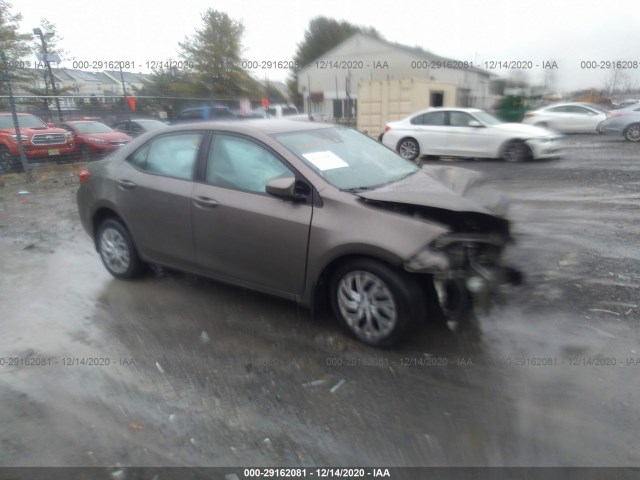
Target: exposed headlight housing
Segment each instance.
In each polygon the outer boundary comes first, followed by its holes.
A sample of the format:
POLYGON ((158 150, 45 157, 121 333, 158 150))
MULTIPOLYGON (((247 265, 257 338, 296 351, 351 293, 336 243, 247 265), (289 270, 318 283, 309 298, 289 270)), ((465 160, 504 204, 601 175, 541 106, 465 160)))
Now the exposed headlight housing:
POLYGON ((430 247, 426 247, 407 261, 405 262, 404 267, 407 271, 414 272, 429 273, 446 272, 450 267, 450 262, 447 256, 444 252, 438 251, 430 247))

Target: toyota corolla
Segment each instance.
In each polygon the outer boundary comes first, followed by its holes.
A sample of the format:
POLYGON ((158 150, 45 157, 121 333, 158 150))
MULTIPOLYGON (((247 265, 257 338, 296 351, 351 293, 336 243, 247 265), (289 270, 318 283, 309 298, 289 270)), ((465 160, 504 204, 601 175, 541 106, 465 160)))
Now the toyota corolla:
POLYGON ((128 279, 139 275, 147 263, 160 264, 296 301, 313 309, 326 304, 351 334, 372 346, 394 345, 426 322, 455 317, 475 304, 486 304, 499 285, 518 282, 519 272, 502 264, 502 252, 511 239, 509 222, 490 208, 474 188, 467 170, 451 167, 421 168, 355 130, 324 124, 278 120, 250 120, 246 122, 203 123, 172 127, 147 133, 80 172, 78 203, 80 217, 107 269, 115 278, 128 279))

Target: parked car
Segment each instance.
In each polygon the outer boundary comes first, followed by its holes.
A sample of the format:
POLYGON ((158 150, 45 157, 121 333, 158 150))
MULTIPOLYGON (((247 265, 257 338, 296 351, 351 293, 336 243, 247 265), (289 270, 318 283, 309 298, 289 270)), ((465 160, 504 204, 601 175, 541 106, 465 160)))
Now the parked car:
POLYGON ((640 104, 637 103, 630 106, 608 112, 607 117, 599 126, 599 132, 603 134, 612 135, 621 135, 627 140, 633 142, 640 142, 640 104))
POLYGON ((396 151, 406 160, 415 160, 424 155, 437 156, 450 156, 484 158, 500 158, 512 162, 534 159, 555 158, 562 154, 560 136, 547 130, 532 126, 515 123, 504 123, 488 113, 478 109, 466 108, 449 108, 439 107, 420 111, 400 121, 389 123, 385 126, 381 141, 386 146, 396 151))
POLYGON ((575 102, 573 103, 567 103, 551 105, 535 110, 526 113, 523 123, 550 129, 556 131, 566 133, 596 133, 598 130, 598 125, 606 119, 606 111, 602 108, 586 103, 575 102))
POLYGON ((110 126, 115 130, 124 133, 132 137, 136 137, 146 132, 167 127, 167 123, 155 119, 135 118, 137 119, 121 120, 110 126))
POLYGON ((227 120, 236 119, 236 118, 228 107, 224 106, 203 106, 199 107, 195 107, 186 109, 180 112, 177 116, 170 124, 178 124, 196 122, 208 121, 227 120))
MULTIPOLYGON (((18 113, 17 118, 25 154, 27 159, 48 158, 58 160, 64 156, 72 153, 74 148, 73 137, 63 129, 49 126, 34 114, 18 113)), ((15 170, 22 171, 22 165, 19 154, 18 136, 14 124, 12 113, 0 113, 0 169, 5 172, 15 170)))
POLYGON ((108 153, 122 146, 131 141, 131 137, 125 133, 119 132, 100 122, 96 121, 79 120, 56 123, 57 126, 72 134, 75 146, 74 154, 84 161, 88 161, 94 158, 108 153))
POLYGON ((255 120, 248 122, 223 122, 171 127, 136 139, 105 159, 88 165, 79 175, 78 207, 82 224, 92 238, 107 270, 115 277, 127 279, 139 275, 145 262, 160 264, 299 302, 302 306, 330 305, 335 315, 355 338, 375 346, 395 345, 427 320, 459 315, 475 301, 484 303, 499 284, 519 281, 519 272, 502 264, 501 255, 510 238, 509 221, 475 200, 468 170, 453 167, 422 170, 358 131, 337 126, 284 120, 255 120))
POLYGON ((254 110, 253 113, 263 118, 281 118, 286 117, 295 116, 299 115, 298 109, 294 105, 277 104, 266 107, 259 108, 254 110))

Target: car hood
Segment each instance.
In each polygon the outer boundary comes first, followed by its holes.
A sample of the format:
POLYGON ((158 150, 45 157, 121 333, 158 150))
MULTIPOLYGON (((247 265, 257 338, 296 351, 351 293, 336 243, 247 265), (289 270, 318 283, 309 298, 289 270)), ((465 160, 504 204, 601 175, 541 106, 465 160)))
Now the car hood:
POLYGON ((543 128, 531 125, 518 123, 502 123, 488 127, 507 132, 518 133, 530 138, 543 137, 554 137, 558 136, 558 135, 543 128))
POLYGON ((503 198, 492 191, 484 187, 483 177, 479 174, 459 167, 427 166, 421 170, 397 182, 373 190, 357 193, 362 198, 373 201, 390 202, 425 206, 461 212, 467 211, 495 215, 504 215, 506 211, 506 205, 503 198))
POLYGON ((439 166, 425 166, 423 169, 395 183, 372 190, 358 193, 358 196, 370 205, 442 223, 459 232, 472 232, 500 233, 509 238, 509 222, 504 218, 508 204, 505 198, 488 185, 480 174, 459 167, 439 166))

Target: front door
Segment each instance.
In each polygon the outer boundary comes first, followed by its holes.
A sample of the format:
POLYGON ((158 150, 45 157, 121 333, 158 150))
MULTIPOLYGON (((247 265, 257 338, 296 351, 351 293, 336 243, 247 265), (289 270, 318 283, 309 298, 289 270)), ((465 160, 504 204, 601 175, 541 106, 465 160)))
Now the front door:
POLYGON ((274 178, 295 176, 294 172, 275 152, 249 138, 230 134, 216 134, 206 162, 205 182, 195 184, 192 199, 192 212, 194 241, 198 265, 211 275, 234 283, 285 296, 292 297, 303 292, 305 276, 308 240, 312 214, 312 200, 295 202, 277 198, 266 193, 265 188, 267 183, 274 178))

